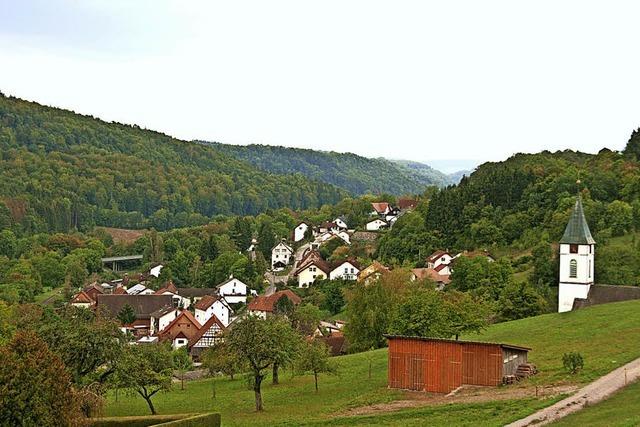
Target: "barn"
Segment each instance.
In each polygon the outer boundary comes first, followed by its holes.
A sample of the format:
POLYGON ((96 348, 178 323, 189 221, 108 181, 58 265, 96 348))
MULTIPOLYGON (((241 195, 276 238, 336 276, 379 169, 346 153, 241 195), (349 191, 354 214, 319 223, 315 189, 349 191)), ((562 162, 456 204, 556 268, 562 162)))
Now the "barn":
POLYGON ((528 348, 514 345, 417 337, 399 336, 386 336, 389 344, 388 361, 388 386, 394 388, 441 393, 448 393, 462 385, 473 385, 496 386, 502 384, 505 377, 516 375, 519 366, 527 363, 528 348))

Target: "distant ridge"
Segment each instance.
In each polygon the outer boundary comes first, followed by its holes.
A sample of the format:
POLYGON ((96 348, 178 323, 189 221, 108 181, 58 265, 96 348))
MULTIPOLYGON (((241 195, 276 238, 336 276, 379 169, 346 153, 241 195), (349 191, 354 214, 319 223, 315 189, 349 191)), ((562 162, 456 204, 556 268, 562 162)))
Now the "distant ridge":
POLYGON ((209 145, 226 154, 249 163, 262 170, 273 173, 298 173, 312 179, 337 186, 355 195, 388 193, 395 195, 422 194, 428 186, 445 186, 454 182, 448 176, 422 163, 390 160, 383 158, 369 158, 350 153, 329 152, 316 150, 254 144, 248 145, 232 145, 213 142, 197 141, 202 144, 209 145))

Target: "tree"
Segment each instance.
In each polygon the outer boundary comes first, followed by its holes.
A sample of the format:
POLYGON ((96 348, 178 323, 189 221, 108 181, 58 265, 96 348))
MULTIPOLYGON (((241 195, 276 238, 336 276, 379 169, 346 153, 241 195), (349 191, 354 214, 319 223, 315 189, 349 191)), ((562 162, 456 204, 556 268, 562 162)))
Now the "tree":
POLYGON ((279 299, 275 302, 274 307, 274 314, 279 315, 286 317, 290 317, 293 313, 295 309, 294 305, 290 298, 285 295, 281 295, 279 299))
POLYGON ((203 261, 213 261, 219 254, 219 250, 215 238, 212 233, 209 237, 203 240, 200 252, 200 256, 203 261))
POLYGON ((313 340, 305 344, 297 360, 297 367, 300 372, 312 372, 314 376, 315 388, 316 392, 318 392, 318 373, 335 373, 336 369, 329 361, 329 349, 324 342, 317 340, 313 340))
POLYGON ((70 378, 62 362, 33 331, 18 331, 10 342, 0 348, 0 401, 2 405, 0 412, 0 424, 10 426, 16 425, 59 426, 68 426, 77 424, 81 416, 70 378))
POLYGON ((229 348, 247 362, 252 375, 256 409, 261 412, 263 408, 261 385, 265 375, 264 370, 276 363, 282 364, 284 361, 293 359, 297 351, 299 343, 299 337, 291 328, 288 322, 278 317, 273 317, 263 320, 253 316, 248 317, 236 323, 226 338, 229 348))
POLYGON ((258 249, 263 255, 266 259, 270 257, 272 248, 276 245, 276 240, 272 225, 270 221, 266 221, 261 224, 258 234, 258 249))
POLYGON ((186 347, 182 347, 173 351, 172 355, 173 361, 173 365, 174 369, 178 371, 180 375, 181 383, 181 390, 184 390, 184 379, 185 373, 193 368, 193 363, 187 351, 186 347))
POLYGON ((357 285, 347 293, 347 303, 346 310, 347 322, 345 328, 345 334, 350 344, 350 349, 354 351, 365 351, 370 349, 383 347, 386 343, 384 335, 388 330, 395 308, 397 297, 388 286, 378 280, 366 286, 357 285))
POLYGON ((547 305, 546 300, 540 295, 532 284, 525 282, 508 284, 502 291, 498 304, 498 313, 501 320, 512 320, 539 315, 543 312, 547 305))
POLYGON ((460 334, 471 332, 480 333, 481 330, 487 327, 489 318, 491 314, 491 309, 489 305, 479 298, 474 299, 470 294, 454 291, 444 293, 445 305, 448 315, 452 335, 457 340, 460 334))
POLYGON ((5 256, 10 259, 14 257, 16 252, 17 246, 17 239, 14 233, 10 230, 2 230, 0 233, 0 256, 5 256))
POLYGON ((209 348, 204 352, 201 359, 204 367, 209 370, 211 376, 220 372, 229 376, 232 381, 234 379, 234 375, 242 371, 244 367, 243 360, 224 342, 220 342, 209 348))
POLYGON ((239 216, 235 218, 231 228, 230 233, 231 238, 236 245, 239 250, 243 251, 247 249, 251 243, 252 235, 250 222, 245 218, 239 216))
POLYGON ((138 394, 145 400, 148 405, 152 415, 157 413, 152 401, 152 397, 159 392, 163 390, 169 390, 171 387, 172 371, 173 365, 172 354, 169 346, 162 344, 155 345, 141 345, 125 347, 123 354, 122 359, 118 365, 118 375, 119 382, 122 386, 138 394))
POLYGON ((401 302, 398 305, 389 329, 391 333, 401 335, 434 337, 443 338, 448 338, 452 336, 452 325, 448 316, 448 310, 444 303, 444 298, 442 292, 436 290, 425 288, 417 288, 401 302))
POLYGON ((291 317, 292 326, 304 336, 309 336, 313 334, 318 327, 319 324, 322 319, 323 315, 322 311, 315 305, 307 303, 297 306, 291 317))
POLYGON ((558 275, 558 262, 555 256, 550 243, 546 241, 542 241, 532 249, 533 267, 533 271, 531 279, 534 283, 538 284, 539 283, 548 286, 557 285, 558 275))
POLYGON ((613 236, 621 236, 630 231, 633 225, 633 209, 631 205, 621 200, 615 200, 606 207, 608 224, 611 230, 613 236))
POLYGON ((67 263, 66 268, 66 278, 73 287, 77 288, 82 287, 89 274, 87 269, 84 263, 81 259, 76 257, 67 263))
POLYGON ((119 312, 117 316, 118 320, 124 325, 129 325, 133 323, 136 319, 136 314, 132 306, 128 304, 125 304, 119 312))

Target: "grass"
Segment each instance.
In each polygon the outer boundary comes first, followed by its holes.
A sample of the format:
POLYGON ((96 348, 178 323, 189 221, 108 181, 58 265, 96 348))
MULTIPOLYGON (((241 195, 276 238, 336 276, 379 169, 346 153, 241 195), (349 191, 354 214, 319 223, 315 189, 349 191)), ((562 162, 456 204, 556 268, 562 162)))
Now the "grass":
POLYGON ((558 422, 553 424, 555 426, 595 426, 628 427, 640 425, 640 381, 626 387, 608 399, 564 418, 558 422))
POLYGON ((63 289, 61 286, 56 288, 45 288, 42 293, 39 294, 34 297, 34 302, 38 304, 42 304, 43 303, 50 298, 55 297, 55 299, 62 299, 63 289))
MULTIPOLYGON (((386 389, 387 350, 382 349, 333 359, 338 366, 339 376, 320 375, 319 393, 314 393, 312 375, 291 377, 288 371, 281 374, 281 385, 273 386, 265 379, 263 394, 266 410, 258 415, 253 408, 253 394, 243 379, 230 380, 225 378, 210 379, 188 382, 185 392, 177 388, 154 398, 154 403, 160 414, 195 412, 221 412, 224 426, 247 425, 299 425, 308 424, 359 425, 392 424, 423 425, 426 416, 430 425, 497 425, 528 415, 537 409, 552 404, 551 400, 522 399, 518 400, 426 407, 370 416, 345 417, 339 413, 351 408, 403 399, 402 391, 386 389), (372 378, 368 378, 369 360, 372 364, 372 378)), ((510 343, 531 347, 530 361, 536 364, 541 372, 529 381, 536 384, 586 383, 640 356, 640 300, 591 307, 573 312, 549 314, 516 321, 493 325, 481 334, 466 336, 462 339, 510 343), (580 374, 572 376, 565 373, 562 366, 562 354, 569 351, 578 351, 584 356, 585 366, 580 374)), ((106 416, 145 415, 148 410, 143 400, 136 396, 124 396, 120 393, 119 401, 115 402, 113 394, 109 396, 106 416)))

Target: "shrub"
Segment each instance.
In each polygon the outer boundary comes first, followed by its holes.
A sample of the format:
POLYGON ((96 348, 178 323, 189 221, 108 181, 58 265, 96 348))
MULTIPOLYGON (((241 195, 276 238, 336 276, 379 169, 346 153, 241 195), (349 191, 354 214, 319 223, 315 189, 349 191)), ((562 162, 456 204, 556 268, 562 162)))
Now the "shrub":
POLYGON ((571 352, 569 353, 564 353, 562 359, 564 368, 571 374, 575 374, 584 367, 584 362, 583 358, 581 354, 576 352, 571 352))

